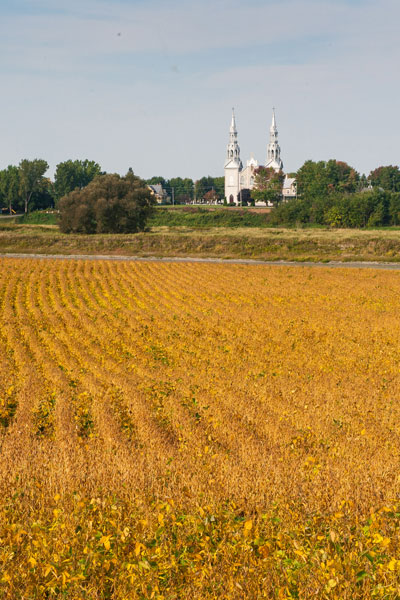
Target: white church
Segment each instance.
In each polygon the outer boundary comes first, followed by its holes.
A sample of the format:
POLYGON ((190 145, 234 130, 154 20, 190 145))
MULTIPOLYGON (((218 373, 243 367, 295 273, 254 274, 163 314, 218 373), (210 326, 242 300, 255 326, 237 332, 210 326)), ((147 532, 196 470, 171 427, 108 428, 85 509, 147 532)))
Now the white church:
MULTIPOLYGON (((229 142, 227 148, 227 155, 224 167, 225 185, 225 198, 228 204, 242 205, 242 192, 245 190, 251 190, 254 186, 255 171, 260 166, 257 160, 252 156, 247 162, 244 168, 240 156, 240 148, 238 144, 236 124, 234 111, 232 108, 232 116, 229 137, 229 142)), ((270 131, 270 139, 267 148, 267 156, 265 167, 271 167, 277 172, 283 170, 283 163, 281 157, 281 151, 278 141, 278 132, 276 122, 275 109, 273 109, 272 120, 270 131)), ((294 178, 285 177, 282 192, 283 199, 286 200, 296 196, 296 182, 294 178)))

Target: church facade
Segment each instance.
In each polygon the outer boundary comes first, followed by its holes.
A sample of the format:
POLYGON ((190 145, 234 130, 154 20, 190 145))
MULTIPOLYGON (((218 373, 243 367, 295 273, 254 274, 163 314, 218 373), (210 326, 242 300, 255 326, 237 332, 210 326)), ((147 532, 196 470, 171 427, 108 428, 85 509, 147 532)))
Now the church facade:
MULTIPOLYGON (((247 162, 244 168, 241 159, 234 111, 232 108, 232 113, 226 159, 224 167, 225 183, 225 198, 228 204, 241 205, 244 192, 252 189, 254 186, 255 170, 260 166, 257 160, 252 156, 247 162)), ((269 142, 267 146, 267 153, 265 167, 271 167, 277 172, 283 169, 283 163, 281 157, 281 150, 278 141, 278 132, 276 122, 275 110, 273 110, 269 142)), ((295 195, 295 183, 292 179, 289 186, 286 177, 283 188, 284 188, 283 196, 286 200, 295 195)))

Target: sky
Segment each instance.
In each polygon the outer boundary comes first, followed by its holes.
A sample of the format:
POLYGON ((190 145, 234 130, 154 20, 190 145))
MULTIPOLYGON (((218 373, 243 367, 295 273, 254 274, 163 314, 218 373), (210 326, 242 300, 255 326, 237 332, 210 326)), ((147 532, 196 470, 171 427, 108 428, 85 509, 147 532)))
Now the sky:
POLYGON ((306 160, 344 160, 366 175, 377 166, 400 163, 400 68, 400 0, 67 0, 0 0, 0 170, 25 158, 43 158, 48 160, 50 177, 58 163, 70 159, 96 160, 106 172, 126 173, 130 166, 138 176, 191 177, 222 176, 232 110, 234 106, 243 163, 253 154, 264 165, 272 110, 275 105, 281 152, 286 172, 296 171, 306 160))

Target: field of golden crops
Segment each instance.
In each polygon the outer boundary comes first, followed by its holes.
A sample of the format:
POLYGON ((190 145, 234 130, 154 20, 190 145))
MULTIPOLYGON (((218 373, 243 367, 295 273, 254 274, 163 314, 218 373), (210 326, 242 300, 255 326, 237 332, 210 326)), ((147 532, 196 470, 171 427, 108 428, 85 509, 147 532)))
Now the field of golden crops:
POLYGON ((0 599, 257 599, 339 599, 400 598, 400 274, 370 270, 201 264, 173 264, 70 260, 0 259, 0 599))

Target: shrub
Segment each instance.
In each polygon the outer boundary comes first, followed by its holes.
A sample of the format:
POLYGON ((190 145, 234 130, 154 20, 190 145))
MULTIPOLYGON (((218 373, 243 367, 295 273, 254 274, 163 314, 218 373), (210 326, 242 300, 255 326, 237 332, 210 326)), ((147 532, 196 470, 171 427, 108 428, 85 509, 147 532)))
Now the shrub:
POLYGON ((130 172, 125 177, 115 174, 109 174, 98 176, 83 189, 73 191, 60 200, 60 229, 65 233, 133 233, 144 230, 146 222, 152 211, 154 201, 146 183, 130 172))

